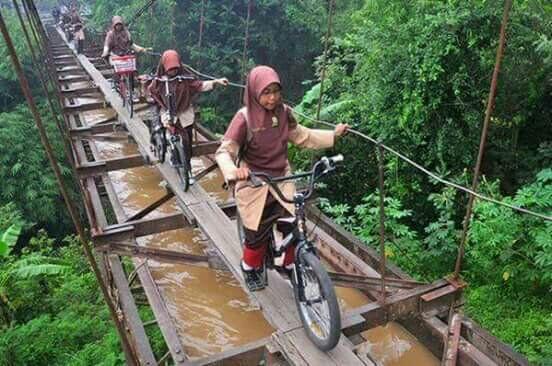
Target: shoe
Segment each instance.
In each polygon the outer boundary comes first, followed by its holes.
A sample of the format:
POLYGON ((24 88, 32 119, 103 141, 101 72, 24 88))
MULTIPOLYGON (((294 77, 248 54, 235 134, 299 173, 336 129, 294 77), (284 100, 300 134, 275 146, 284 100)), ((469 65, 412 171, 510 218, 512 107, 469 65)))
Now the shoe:
POLYGON ((244 270, 242 262, 241 267, 243 274, 245 283, 249 291, 253 292, 258 291, 264 289, 266 285, 264 276, 264 272, 261 268, 260 270, 255 269, 249 270, 244 270))

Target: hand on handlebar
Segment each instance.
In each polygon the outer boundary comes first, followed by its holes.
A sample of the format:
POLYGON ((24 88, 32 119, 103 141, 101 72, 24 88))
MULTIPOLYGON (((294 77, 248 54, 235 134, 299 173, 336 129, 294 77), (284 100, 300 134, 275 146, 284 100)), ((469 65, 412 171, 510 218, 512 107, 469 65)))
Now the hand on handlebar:
POLYGON ((250 176, 250 172, 249 168, 245 167, 238 167, 236 171, 236 180, 247 180, 250 176))

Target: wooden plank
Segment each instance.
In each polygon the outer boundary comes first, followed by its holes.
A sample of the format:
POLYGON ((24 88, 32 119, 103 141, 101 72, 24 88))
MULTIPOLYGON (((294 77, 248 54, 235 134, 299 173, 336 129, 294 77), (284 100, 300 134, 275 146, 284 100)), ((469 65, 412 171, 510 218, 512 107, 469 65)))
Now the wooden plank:
POLYGON ((117 122, 112 122, 108 123, 102 123, 91 126, 83 127, 76 128, 69 131, 71 137, 84 136, 91 134, 98 134, 116 132, 121 128, 121 124, 117 122))
POLYGON ((231 359, 238 356, 242 362, 244 358, 246 358, 248 354, 254 353, 258 353, 266 348, 271 341, 271 337, 263 338, 262 339, 251 342, 241 346, 235 347, 225 351, 220 352, 211 356, 204 357, 197 360, 192 361, 190 364, 194 366, 215 365, 226 362, 232 362, 231 359))
POLYGON ((136 154, 123 157, 97 161, 88 163, 82 163, 76 167, 76 170, 80 178, 84 178, 92 176, 95 176, 118 170, 128 169, 145 165, 146 163, 141 155, 136 154))
POLYGON ((90 81, 90 77, 87 75, 80 75, 82 76, 63 77, 58 77, 58 82, 61 83, 72 83, 81 82, 90 81))
POLYGON ((64 106, 63 111, 64 113, 69 114, 73 114, 82 113, 80 112, 95 110, 100 109, 104 109, 108 106, 103 102, 92 102, 88 103, 84 103, 80 104, 68 105, 64 106))
POLYGON ((91 87, 86 87, 67 89, 61 90, 61 92, 62 96, 67 98, 72 97, 72 98, 76 97, 87 96, 100 96, 101 94, 98 88, 93 86, 89 86, 91 87))
POLYGON ((109 260, 114 282, 117 288, 121 307, 124 313, 133 338, 137 345, 135 349, 141 365, 157 365, 153 352, 150 345, 142 322, 139 316, 137 307, 135 303, 121 263, 118 257, 114 255, 110 255, 109 260))
POLYGON ((56 69, 56 72, 58 76, 75 76, 86 75, 86 73, 80 66, 77 66, 73 67, 65 67, 61 69, 56 69))

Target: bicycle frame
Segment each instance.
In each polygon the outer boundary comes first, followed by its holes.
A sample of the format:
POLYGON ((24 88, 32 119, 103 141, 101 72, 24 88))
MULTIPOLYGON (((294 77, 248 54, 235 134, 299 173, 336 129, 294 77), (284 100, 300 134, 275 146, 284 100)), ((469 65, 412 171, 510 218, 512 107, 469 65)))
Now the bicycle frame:
POLYGON ((274 178, 264 173, 250 173, 250 180, 255 188, 267 184, 271 186, 282 201, 294 204, 295 212, 295 221, 293 225, 296 228, 281 241, 288 241, 276 251, 275 246, 276 242, 272 242, 268 249, 272 252, 272 257, 280 255, 291 245, 295 245, 295 257, 294 278, 298 288, 301 300, 305 300, 304 291, 304 287, 301 276, 297 276, 297 267, 302 253, 311 252, 316 255, 316 248, 308 238, 307 233, 305 207, 306 201, 311 197, 314 190, 314 184, 317 179, 334 171, 336 168, 335 164, 343 160, 342 154, 331 158, 324 157, 314 165, 311 171, 283 177, 274 178), (297 192, 292 199, 286 198, 278 187, 277 183, 285 181, 301 179, 300 178, 309 177, 308 189, 304 192, 297 192))

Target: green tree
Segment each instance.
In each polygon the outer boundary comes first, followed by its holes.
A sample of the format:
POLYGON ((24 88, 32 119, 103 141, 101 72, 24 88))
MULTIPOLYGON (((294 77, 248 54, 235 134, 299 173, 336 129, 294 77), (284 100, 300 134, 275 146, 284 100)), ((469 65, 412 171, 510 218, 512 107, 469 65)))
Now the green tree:
MULTIPOLYGON (((38 134, 30 113, 27 108, 22 105, 10 112, 0 113, 0 164, 0 202, 13 202, 24 216, 26 221, 36 223, 41 227, 46 225, 52 234, 61 235, 68 232, 70 226, 54 175, 51 171, 38 134)), ((46 117, 45 123, 57 156, 62 163, 61 168, 68 185, 72 186, 72 171, 64 161, 63 142, 53 122, 46 117)), ((41 116, 48 116, 47 108, 41 108, 41 116)))

